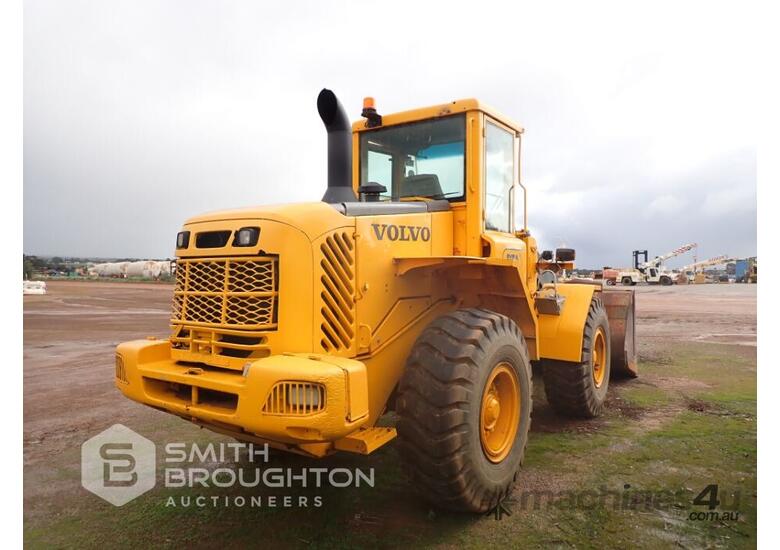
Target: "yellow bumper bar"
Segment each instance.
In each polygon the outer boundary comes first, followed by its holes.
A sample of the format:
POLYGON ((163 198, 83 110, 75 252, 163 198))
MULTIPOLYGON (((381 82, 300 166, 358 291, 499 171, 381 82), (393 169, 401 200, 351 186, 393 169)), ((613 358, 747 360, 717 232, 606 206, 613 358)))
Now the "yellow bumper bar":
POLYGON ((336 441, 353 432, 365 424, 369 417, 366 369, 364 364, 355 360, 316 354, 283 354, 255 360, 248 360, 243 372, 177 362, 172 359, 170 341, 138 340, 120 344, 117 349, 116 387, 127 397, 138 402, 161 409, 199 423, 214 426, 231 433, 245 433, 276 442, 297 445, 336 441))

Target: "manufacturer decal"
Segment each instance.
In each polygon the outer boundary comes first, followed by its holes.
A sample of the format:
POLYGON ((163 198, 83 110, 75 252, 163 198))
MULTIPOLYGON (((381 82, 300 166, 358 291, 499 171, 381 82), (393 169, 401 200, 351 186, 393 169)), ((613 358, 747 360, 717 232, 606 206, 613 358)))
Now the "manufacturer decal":
POLYGON ((431 231, 428 227, 404 225, 386 224, 372 224, 375 235, 378 240, 403 241, 429 241, 431 237, 431 231))

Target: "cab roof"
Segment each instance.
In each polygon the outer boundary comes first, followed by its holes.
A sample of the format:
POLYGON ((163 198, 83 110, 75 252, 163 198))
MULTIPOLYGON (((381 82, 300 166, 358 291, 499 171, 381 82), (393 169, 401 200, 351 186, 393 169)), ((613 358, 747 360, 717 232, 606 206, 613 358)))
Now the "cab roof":
MULTIPOLYGON (((401 124, 462 113, 470 111, 478 111, 484 113, 520 133, 524 131, 521 126, 499 112, 476 99, 471 98, 457 100, 447 103, 405 111, 395 113, 385 114, 378 110, 382 117, 382 127, 401 124)), ((377 129, 381 127, 367 128, 365 119, 361 119, 352 123, 352 131, 357 132, 377 129)))

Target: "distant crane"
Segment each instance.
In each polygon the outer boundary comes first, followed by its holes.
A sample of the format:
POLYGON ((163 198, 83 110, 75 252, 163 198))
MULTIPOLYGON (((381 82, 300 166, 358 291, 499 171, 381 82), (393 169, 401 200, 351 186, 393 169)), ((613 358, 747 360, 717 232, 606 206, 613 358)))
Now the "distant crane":
POLYGON ((681 255, 697 247, 697 243, 689 243, 665 254, 658 256, 651 260, 647 260, 647 250, 637 250, 633 251, 633 261, 634 265, 632 270, 620 272, 618 277, 622 285, 635 285, 639 282, 646 282, 652 284, 672 285, 674 281, 672 272, 666 271, 663 267, 663 263, 670 259, 681 255), (640 257, 644 257, 644 261, 640 263, 640 257))
POLYGON ((685 273, 695 273, 704 268, 723 264, 735 261, 735 258, 725 255, 715 257, 690 264, 682 268, 681 271, 685 273))
POLYGON ((686 283, 692 280, 695 282, 704 282, 703 274, 700 278, 696 275, 705 268, 725 264, 736 260, 735 258, 725 255, 721 255, 705 260, 692 263, 683 267, 680 274, 677 278, 677 283, 686 283))

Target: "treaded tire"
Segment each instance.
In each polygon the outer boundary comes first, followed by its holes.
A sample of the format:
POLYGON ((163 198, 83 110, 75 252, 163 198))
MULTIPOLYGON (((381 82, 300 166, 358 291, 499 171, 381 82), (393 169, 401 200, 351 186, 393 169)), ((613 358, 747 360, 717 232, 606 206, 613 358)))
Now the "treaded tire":
POLYGON ((566 416, 584 418, 594 418, 602 413, 607 394, 611 363, 610 334, 607 314, 600 299, 594 297, 591 303, 583 333, 582 363, 576 363, 546 359, 542 361, 543 378, 547 400, 556 412, 566 416), (595 335, 600 327, 604 332, 606 351, 606 369, 600 387, 596 386, 593 374, 592 355, 595 335))
POLYGON ((398 448, 405 471, 422 496, 438 507, 461 511, 484 512, 492 509, 511 492, 523 460, 531 422, 532 396, 531 366, 525 341, 517 325, 508 317, 483 309, 462 309, 436 319, 420 334, 412 349, 399 385, 398 406, 398 448), (517 378, 520 397, 518 426, 511 449, 502 461, 494 463, 487 458, 480 439, 480 419, 483 393, 493 368, 503 362, 509 364, 517 378))

